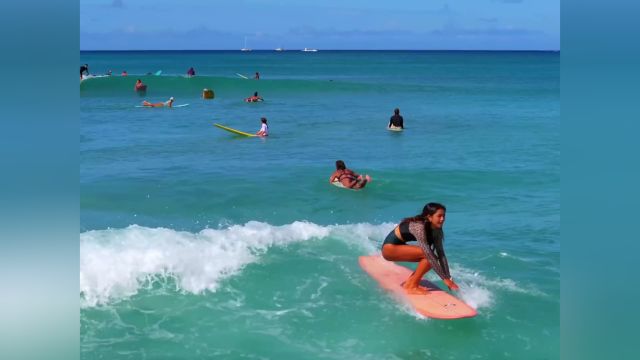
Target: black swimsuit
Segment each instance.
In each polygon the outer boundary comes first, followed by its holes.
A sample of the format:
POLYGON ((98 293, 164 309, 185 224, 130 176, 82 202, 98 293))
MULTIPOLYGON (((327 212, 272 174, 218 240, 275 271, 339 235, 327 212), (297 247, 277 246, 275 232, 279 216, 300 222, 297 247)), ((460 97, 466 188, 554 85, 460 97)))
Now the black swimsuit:
POLYGON ((428 230, 432 232, 429 240, 424 234, 424 223, 420 222, 405 222, 398 225, 403 240, 399 239, 395 234, 395 227, 388 235, 385 239, 382 246, 386 244, 403 245, 411 241, 417 241, 419 246, 423 251, 427 259, 432 266, 434 270, 443 280, 452 278, 449 271, 448 261, 445 254, 443 245, 444 237, 442 230, 428 230))
POLYGON ((385 239, 383 245, 386 244, 403 245, 407 243, 405 242, 412 241, 417 241, 414 235, 409 232, 409 227, 408 223, 401 223, 399 226, 401 235, 403 239, 407 239, 404 241, 396 236, 395 231, 395 227, 388 235, 385 239))
POLYGON ((389 127, 391 127, 391 126, 403 128, 403 117, 399 115, 394 115, 390 118, 389 127))

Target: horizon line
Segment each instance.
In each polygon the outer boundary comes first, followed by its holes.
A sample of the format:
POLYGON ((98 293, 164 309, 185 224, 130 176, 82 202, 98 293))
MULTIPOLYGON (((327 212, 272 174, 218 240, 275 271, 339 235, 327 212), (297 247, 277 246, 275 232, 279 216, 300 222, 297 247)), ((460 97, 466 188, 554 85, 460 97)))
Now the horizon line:
MULTIPOLYGON (((423 51, 444 52, 442 51, 453 52, 457 51, 464 52, 560 52, 560 49, 319 49, 315 48, 318 52, 325 51, 423 51)), ((303 52, 303 49, 284 49, 280 51, 276 51, 275 49, 252 49, 249 51, 244 51, 240 49, 80 49, 81 52, 95 51, 96 52, 119 51, 125 52, 128 51, 146 51, 150 52, 159 51, 234 51, 246 53, 255 51, 260 52, 303 52)))

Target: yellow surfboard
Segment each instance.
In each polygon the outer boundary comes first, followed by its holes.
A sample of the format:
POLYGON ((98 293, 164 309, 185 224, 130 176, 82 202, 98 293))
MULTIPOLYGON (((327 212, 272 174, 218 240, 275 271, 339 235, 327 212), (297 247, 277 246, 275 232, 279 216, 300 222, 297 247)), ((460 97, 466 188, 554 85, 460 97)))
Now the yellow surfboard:
POLYGON ((219 128, 230 132, 235 134, 244 136, 249 137, 256 137, 257 135, 244 132, 225 126, 215 123, 213 125, 219 128))

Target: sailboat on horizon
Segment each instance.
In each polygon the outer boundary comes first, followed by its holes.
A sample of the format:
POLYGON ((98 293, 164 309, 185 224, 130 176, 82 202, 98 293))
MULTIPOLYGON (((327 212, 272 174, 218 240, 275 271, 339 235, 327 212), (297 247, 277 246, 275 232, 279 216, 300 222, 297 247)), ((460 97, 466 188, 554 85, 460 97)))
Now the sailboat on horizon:
POLYGON ((245 35, 244 42, 244 47, 240 50, 243 52, 253 51, 251 50, 253 49, 247 48, 247 38, 245 35))

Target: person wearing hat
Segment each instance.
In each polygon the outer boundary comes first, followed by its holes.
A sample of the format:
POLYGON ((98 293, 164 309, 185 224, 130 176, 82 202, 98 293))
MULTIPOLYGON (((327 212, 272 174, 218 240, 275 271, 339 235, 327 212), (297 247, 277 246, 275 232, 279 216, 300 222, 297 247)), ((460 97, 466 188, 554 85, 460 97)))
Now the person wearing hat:
POLYGON ((149 102, 145 100, 143 101, 142 105, 146 107, 172 107, 173 101, 174 103, 174 99, 175 98, 171 97, 166 102, 152 103, 149 102))

